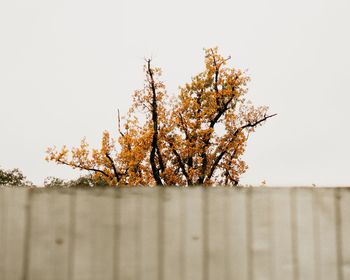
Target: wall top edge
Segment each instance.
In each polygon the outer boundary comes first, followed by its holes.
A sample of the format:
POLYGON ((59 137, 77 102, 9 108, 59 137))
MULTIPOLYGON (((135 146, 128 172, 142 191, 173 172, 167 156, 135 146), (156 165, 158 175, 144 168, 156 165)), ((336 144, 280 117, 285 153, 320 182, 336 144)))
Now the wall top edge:
POLYGON ((147 192, 153 190, 184 190, 188 191, 193 190, 197 190, 201 189, 207 191, 223 190, 244 191, 273 191, 275 190, 288 191, 292 189, 307 190, 311 190, 342 189, 350 191, 350 186, 315 186, 317 187, 309 186, 265 186, 261 187, 257 186, 229 187, 225 186, 207 187, 200 186, 182 187, 175 186, 163 187, 146 187, 142 186, 126 187, 128 186, 120 187, 109 187, 111 186, 103 187, 69 187, 71 188, 63 187, 51 187, 47 188, 41 187, 10 186, 5 185, 0 185, 0 189, 12 190, 27 190, 31 192, 35 192, 66 191, 70 192, 72 191, 79 190, 97 192, 105 191, 132 190, 138 191, 142 190, 147 192))

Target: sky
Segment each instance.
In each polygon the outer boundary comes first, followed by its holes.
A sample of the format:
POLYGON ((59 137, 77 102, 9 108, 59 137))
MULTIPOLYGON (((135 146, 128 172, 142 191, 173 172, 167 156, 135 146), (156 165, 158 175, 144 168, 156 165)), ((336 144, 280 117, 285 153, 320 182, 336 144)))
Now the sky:
POLYGON ((117 108, 125 115, 130 105, 133 91, 143 87, 143 58, 152 57, 154 65, 162 67, 169 94, 176 94, 179 86, 190 81, 191 77, 203 70, 203 48, 218 46, 224 56, 232 55, 231 66, 247 70, 251 78, 247 98, 257 105, 269 105, 271 113, 279 114, 267 122, 250 138, 244 158, 250 168, 241 178, 241 184, 259 185, 264 179, 271 186, 317 185, 322 186, 337 186, 350 185, 350 129, 348 123, 350 119, 350 57, 349 18, 350 2, 346 0, 296 0, 292 1, 264 0, 229 1, 183 0, 172 1, 160 0, 137 1, 87 0, 14 0, 0 2, 0 165, 3 169, 20 168, 30 181, 41 185, 45 177, 75 178, 82 173, 44 161, 46 147, 54 145, 59 147, 66 143, 69 147, 78 145, 84 136, 93 147, 99 146, 102 132, 106 129, 116 134, 117 108))

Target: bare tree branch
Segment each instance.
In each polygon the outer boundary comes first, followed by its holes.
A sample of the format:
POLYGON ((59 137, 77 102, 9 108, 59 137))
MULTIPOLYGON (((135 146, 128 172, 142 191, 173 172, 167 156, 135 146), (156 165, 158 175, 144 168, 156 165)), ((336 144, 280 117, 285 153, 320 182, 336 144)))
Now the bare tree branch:
POLYGON ((180 155, 175 148, 172 142, 170 141, 168 141, 169 144, 172 149, 173 154, 174 154, 177 159, 180 168, 187 181, 188 186, 193 184, 190 178, 188 173, 187 172, 183 161, 180 155))
POLYGON ((105 154, 108 159, 110 162, 112 166, 113 171, 116 179, 117 179, 117 182, 121 181, 120 180, 120 175, 121 175, 117 170, 113 160, 107 152, 106 154, 105 154))
POLYGON ((118 130, 121 136, 124 137, 125 137, 124 133, 122 132, 121 131, 120 122, 121 124, 120 117, 120 112, 118 108, 117 112, 118 110, 118 130))
POLYGON ((158 155, 158 159, 160 166, 161 172, 162 170, 163 172, 164 168, 162 157, 159 151, 158 142, 158 123, 157 100, 157 96, 155 83, 153 75, 153 71, 151 67, 151 61, 149 58, 147 61, 147 73, 149 77, 149 84, 152 94, 152 108, 151 112, 152 116, 153 128, 152 147, 150 155, 150 162, 152 170, 153 176, 157 184, 163 186, 163 183, 160 176, 159 170, 157 167, 155 157, 156 159, 156 154, 158 155))
POLYGON ((73 167, 78 168, 82 170, 91 171, 103 174, 106 177, 112 180, 113 180, 113 177, 108 174, 102 170, 94 168, 91 168, 84 166, 72 163, 68 163, 64 161, 60 160, 57 160, 59 163, 73 167))
MULTIPOLYGON (((255 127, 261 123, 272 117, 276 116, 278 114, 274 114, 272 115, 264 116, 263 118, 252 123, 250 123, 250 122, 237 129, 230 140, 225 146, 215 159, 208 174, 207 179, 210 180, 215 170, 223 157, 227 152, 227 146, 231 144, 236 138, 239 132, 240 132, 244 129, 250 127, 255 127)), ((234 154, 236 152, 235 150, 234 154)))

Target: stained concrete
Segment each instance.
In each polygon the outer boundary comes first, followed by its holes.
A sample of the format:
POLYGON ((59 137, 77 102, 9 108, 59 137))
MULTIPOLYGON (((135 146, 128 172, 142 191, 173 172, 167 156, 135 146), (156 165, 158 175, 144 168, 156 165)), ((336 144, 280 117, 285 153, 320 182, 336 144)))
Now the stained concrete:
POLYGON ((102 280, 106 279, 211 280, 223 279, 252 280, 264 279, 269 280, 309 280, 350 279, 350 188, 244 188, 240 189, 224 188, 155 188, 37 189, 0 187, 0 280, 7 280, 102 280))

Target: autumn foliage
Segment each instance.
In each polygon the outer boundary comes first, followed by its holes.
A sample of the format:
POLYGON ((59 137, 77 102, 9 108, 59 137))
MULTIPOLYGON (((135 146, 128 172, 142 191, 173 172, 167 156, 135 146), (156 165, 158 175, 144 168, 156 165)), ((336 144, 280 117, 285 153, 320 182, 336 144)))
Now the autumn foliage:
POLYGON ((147 60, 144 67, 145 77, 144 89, 134 91, 132 105, 122 125, 118 113, 118 132, 119 136, 117 140, 111 137, 109 132, 104 131, 100 148, 90 150, 86 140, 82 140, 80 146, 69 151, 66 146, 59 150, 54 147, 47 150, 47 160, 82 170, 90 171, 96 180, 103 180, 114 186, 159 185, 165 186, 174 185, 237 185, 241 174, 247 170, 247 165, 242 159, 249 135, 253 133, 257 127, 274 115, 268 115, 266 107, 255 107, 245 100, 249 78, 246 73, 236 68, 227 66, 230 58, 225 58, 219 54, 217 48, 205 49, 205 67, 204 71, 193 77, 190 82, 180 87, 178 96, 173 98, 168 97, 165 86, 161 79, 161 69, 151 66, 151 60, 147 60), (144 113, 141 121, 138 117, 138 111, 144 113))

